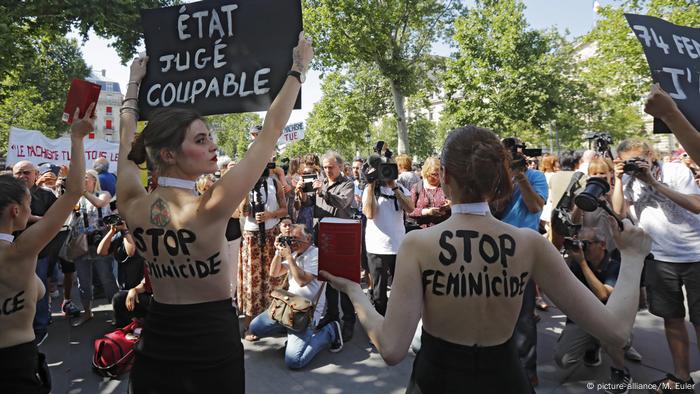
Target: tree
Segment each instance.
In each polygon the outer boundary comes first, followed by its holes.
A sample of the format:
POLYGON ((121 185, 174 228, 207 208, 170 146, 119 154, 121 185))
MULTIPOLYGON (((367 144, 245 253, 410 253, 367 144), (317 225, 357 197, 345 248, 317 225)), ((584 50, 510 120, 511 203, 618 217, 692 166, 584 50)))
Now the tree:
POLYGON ((416 92, 422 64, 426 58, 434 41, 448 33, 452 22, 461 9, 461 2, 454 0, 395 0, 373 1, 333 0, 304 0, 305 15, 304 28, 314 36, 318 62, 326 69, 335 70, 361 62, 377 67, 380 75, 388 81, 396 115, 398 138, 398 152, 405 153, 409 152, 408 127, 405 108, 405 98, 416 92))
POLYGON ((124 63, 133 56, 142 36, 140 21, 140 8, 158 8, 173 4, 176 0, 63 0, 61 1, 29 1, 0 3, 0 45, 3 49, 3 56, 0 56, 0 80, 4 79, 7 73, 14 69, 15 65, 22 62, 33 53, 33 44, 37 38, 47 37, 51 39, 63 38, 71 29, 77 29, 82 38, 86 40, 91 29, 100 37, 115 39, 113 46, 124 63))
POLYGON ((230 156, 239 160, 244 156, 251 141, 248 138, 251 127, 262 124, 262 118, 255 113, 235 113, 237 114, 214 115, 207 117, 212 130, 216 136, 216 141, 220 150, 230 156))
POLYGON ((324 77, 322 87, 323 96, 310 113, 306 126, 304 139, 293 143, 286 152, 289 156, 312 152, 322 153, 328 150, 337 150, 346 158, 353 157, 356 151, 364 151, 366 134, 374 120, 388 111, 391 101, 385 80, 380 76, 377 69, 367 65, 359 64, 344 71, 334 71, 324 77))
POLYGON ((459 51, 449 65, 444 77, 446 93, 445 119, 441 121, 440 134, 444 134, 447 129, 468 124, 473 124, 491 128, 503 137, 516 136, 534 145, 542 146, 549 138, 547 131, 559 120, 567 120, 568 132, 579 130, 576 118, 563 119, 558 116, 581 110, 580 105, 587 98, 579 96, 587 90, 576 82, 571 46, 554 30, 544 31, 530 29, 524 15, 524 4, 517 0, 481 0, 455 23, 455 38, 459 51), (578 102, 579 106, 571 105, 572 101, 578 102))
MULTIPOLYGON (((68 89, 73 78, 83 79, 89 75, 90 70, 84 61, 76 40, 70 40, 62 37, 58 38, 41 37, 35 40, 33 46, 34 52, 15 65, 13 70, 6 75, 0 86, 0 106, 3 110, 0 114, 0 134, 4 137, 11 126, 38 130, 51 138, 59 137, 68 127, 62 120, 63 110, 68 89)), ((0 151, 5 152, 7 139, 0 139, 0 151)))

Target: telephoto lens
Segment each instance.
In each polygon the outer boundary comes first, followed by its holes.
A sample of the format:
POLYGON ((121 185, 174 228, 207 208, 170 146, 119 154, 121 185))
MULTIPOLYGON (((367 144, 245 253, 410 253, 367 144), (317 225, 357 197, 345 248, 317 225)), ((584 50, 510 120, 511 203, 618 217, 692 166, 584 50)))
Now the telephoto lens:
POLYGON ((600 198, 610 191, 610 186, 604 178, 593 177, 588 179, 585 190, 575 197, 575 204, 584 211, 589 212, 595 211, 600 205, 600 198))

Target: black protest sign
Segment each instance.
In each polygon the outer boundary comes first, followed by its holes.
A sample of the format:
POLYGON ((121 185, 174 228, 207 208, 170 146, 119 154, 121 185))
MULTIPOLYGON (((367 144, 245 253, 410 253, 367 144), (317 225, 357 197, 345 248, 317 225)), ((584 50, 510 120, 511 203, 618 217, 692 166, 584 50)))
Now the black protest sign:
MULTIPOLYGON (((266 111, 284 83, 292 64, 292 49, 296 46, 302 27, 301 0, 208 0, 199 2, 157 9, 142 10, 141 15, 147 52, 149 58, 146 76, 140 87, 139 104, 142 119, 147 119, 154 109, 164 107, 193 108, 203 115, 260 111, 266 111)), ((294 108, 301 108, 301 97, 299 96, 294 108)))
MULTIPOLYGON (((643 15, 625 14, 627 21, 642 45, 651 71, 653 81, 659 83, 664 90, 674 99, 681 111, 696 129, 700 130, 700 29, 675 25, 662 19, 643 15)), ((655 119, 654 126, 654 133, 666 133, 670 132, 667 126, 659 119, 655 119)))

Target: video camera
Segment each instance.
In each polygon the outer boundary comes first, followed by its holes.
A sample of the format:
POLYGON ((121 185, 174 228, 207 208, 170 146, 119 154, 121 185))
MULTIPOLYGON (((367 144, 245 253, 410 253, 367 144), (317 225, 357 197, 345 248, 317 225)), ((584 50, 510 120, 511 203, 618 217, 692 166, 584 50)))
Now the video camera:
POLYGON ((502 143, 511 153, 511 161, 510 168, 514 170, 518 169, 523 170, 527 168, 527 157, 536 157, 542 155, 542 149, 527 149, 526 144, 513 137, 503 138, 502 143))
POLYGON ((622 222, 609 206, 604 197, 610 190, 610 185, 604 178, 594 177, 590 177, 587 181, 584 191, 577 195, 574 201, 576 205, 582 210, 588 212, 592 212, 599 208, 601 208, 606 211, 609 215, 615 219, 621 231, 622 231, 624 227, 622 222))
POLYGON ((592 133, 588 133, 583 137, 589 141, 589 149, 592 148, 591 143, 595 144, 595 150, 600 156, 605 157, 612 159, 612 155, 610 147, 613 143, 613 140, 610 134, 606 132, 596 132, 592 133))
POLYGON ((384 182, 398 179, 399 172, 397 164, 392 161, 393 152, 387 148, 385 142, 380 140, 377 143, 374 148, 374 152, 363 165, 362 174, 366 183, 372 183, 376 181, 382 181, 384 182))

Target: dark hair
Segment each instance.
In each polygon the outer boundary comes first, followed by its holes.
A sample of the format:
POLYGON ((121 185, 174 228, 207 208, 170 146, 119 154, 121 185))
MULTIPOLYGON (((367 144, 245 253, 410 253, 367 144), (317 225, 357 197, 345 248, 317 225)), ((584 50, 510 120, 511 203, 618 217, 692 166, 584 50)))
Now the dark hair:
POLYGON ((512 192, 511 174, 509 169, 510 155, 497 136, 490 130, 470 125, 452 130, 444 142, 440 159, 441 164, 449 173, 456 183, 453 187, 460 188, 465 201, 494 201, 509 198, 512 192))
POLYGON ((22 204, 22 201, 28 191, 24 183, 10 175, 0 175, 0 211, 4 210, 9 205, 14 203, 18 204, 22 204))
POLYGON ((560 162, 560 166, 561 170, 566 171, 573 171, 580 159, 580 156, 576 152, 572 150, 568 150, 561 153, 559 160, 560 162))
POLYGON ((137 135, 133 142, 128 158, 138 165, 148 162, 154 168, 162 170, 163 166, 160 157, 160 151, 165 148, 175 151, 179 151, 184 140, 187 130, 194 121, 199 120, 206 121, 197 112, 189 109, 170 108, 154 110, 147 125, 141 133, 137 135))

